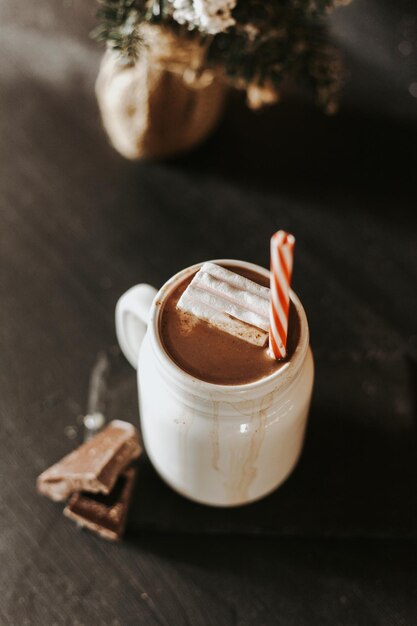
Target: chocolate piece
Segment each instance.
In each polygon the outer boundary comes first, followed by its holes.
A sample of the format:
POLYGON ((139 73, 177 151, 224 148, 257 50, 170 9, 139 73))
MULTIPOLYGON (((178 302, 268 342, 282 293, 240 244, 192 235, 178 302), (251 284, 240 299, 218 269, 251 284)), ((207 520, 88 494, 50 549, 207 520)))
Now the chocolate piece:
POLYGON ((37 481, 37 488, 39 492, 55 501, 61 501, 67 499, 72 493, 80 491, 109 494, 112 490, 121 471, 141 454, 142 449, 138 441, 137 429, 129 423, 115 419, 102 431, 41 474, 37 481))
POLYGON ((120 475, 111 493, 107 495, 100 494, 80 493, 76 493, 72 496, 64 510, 64 515, 74 520, 81 526, 89 529, 105 539, 114 540, 118 540, 122 537, 126 523, 127 515, 135 481, 136 472, 136 468, 131 466, 120 475))

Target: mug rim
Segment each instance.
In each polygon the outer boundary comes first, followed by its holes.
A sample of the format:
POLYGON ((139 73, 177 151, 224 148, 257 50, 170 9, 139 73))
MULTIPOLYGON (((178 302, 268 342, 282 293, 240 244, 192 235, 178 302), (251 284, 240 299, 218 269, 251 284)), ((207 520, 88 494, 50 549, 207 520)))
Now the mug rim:
MULTIPOLYGON (((155 352, 164 366, 176 377, 180 376, 194 386, 199 385, 203 388, 214 392, 249 391, 254 390, 269 383, 282 380, 290 371, 296 373, 304 361, 309 345, 309 330, 307 318, 303 305, 294 291, 290 288, 290 298, 296 309, 300 322, 300 337, 296 348, 291 358, 283 367, 269 375, 248 383, 234 384, 222 384, 209 382, 194 376, 181 368, 168 353, 162 342, 159 331, 159 318, 165 301, 173 289, 189 275, 199 270, 206 261, 202 261, 182 269, 165 282, 156 294, 151 307, 148 326, 150 333, 151 344, 155 352)), ((246 268, 257 272, 269 278, 271 274, 269 270, 254 263, 233 259, 216 259, 208 261, 213 263, 246 268)))

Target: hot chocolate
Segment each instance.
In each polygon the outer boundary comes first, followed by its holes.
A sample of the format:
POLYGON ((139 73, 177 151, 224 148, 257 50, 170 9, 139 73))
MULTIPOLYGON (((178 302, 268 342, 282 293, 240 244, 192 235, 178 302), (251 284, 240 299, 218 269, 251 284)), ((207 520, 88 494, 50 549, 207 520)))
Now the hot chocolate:
MULTIPOLYGON (((286 359, 279 361, 274 360, 268 353, 268 348, 253 345, 216 328, 188 313, 181 311, 177 308, 177 303, 195 275, 193 274, 180 283, 166 298, 160 316, 159 331, 163 346, 170 357, 181 369, 195 377, 211 383, 227 385, 238 385, 250 383, 270 375, 280 369, 290 359, 298 343, 300 332, 300 321, 292 302, 290 308, 286 359)), ((266 277, 255 271, 237 267, 227 268, 267 288, 270 283, 266 277)))

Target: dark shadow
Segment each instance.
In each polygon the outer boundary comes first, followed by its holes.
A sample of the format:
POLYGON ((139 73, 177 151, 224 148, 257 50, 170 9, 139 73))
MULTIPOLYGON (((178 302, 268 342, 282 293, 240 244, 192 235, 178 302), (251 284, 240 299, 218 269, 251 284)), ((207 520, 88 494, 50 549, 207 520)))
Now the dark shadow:
POLYGON ((415 439, 406 433, 390 434, 380 430, 352 423, 349 414, 343 415, 336 411, 325 414, 316 406, 313 410, 304 452, 298 467, 286 483, 268 497, 256 503, 242 507, 227 509, 200 506, 176 494, 160 479, 146 458, 140 461, 139 478, 129 518, 129 536, 133 538, 145 531, 197 535, 245 535, 340 537, 416 537, 417 505, 414 488, 417 477, 417 460, 415 439))
MULTIPOLYGON (((372 195, 372 201, 367 203, 367 209, 383 214, 388 202, 395 200, 397 206, 409 201, 414 185, 414 173, 417 160, 417 127, 379 114, 342 110, 333 117, 326 116, 311 104, 301 99, 287 100, 278 105, 256 113, 250 112, 240 98, 233 98, 223 122, 213 137, 196 151, 172 164, 178 169, 190 171, 206 176, 216 175, 227 181, 242 184, 252 189, 278 191, 283 195, 290 195, 293 200, 331 204, 334 211, 334 199, 340 194, 355 207, 354 202, 363 200, 363 194, 372 195)), ((362 209, 362 201, 357 208, 362 209)))

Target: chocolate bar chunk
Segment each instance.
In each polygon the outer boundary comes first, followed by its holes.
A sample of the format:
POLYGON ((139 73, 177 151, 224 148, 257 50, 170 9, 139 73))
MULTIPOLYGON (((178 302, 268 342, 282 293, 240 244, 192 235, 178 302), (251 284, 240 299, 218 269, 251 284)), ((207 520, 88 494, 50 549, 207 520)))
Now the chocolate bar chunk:
POLYGON ((111 540, 119 540, 122 536, 125 528, 126 520, 135 480, 136 471, 136 467, 129 467, 120 475, 111 493, 107 495, 101 494, 92 494, 83 492, 74 494, 69 501, 64 511, 64 515, 74 520, 81 526, 89 529, 104 538, 111 540))
POLYGON ((138 440, 137 429, 129 423, 115 419, 102 431, 41 474, 37 481, 37 488, 39 492, 55 501, 61 501, 66 499, 75 492, 82 491, 107 494, 111 492, 121 471, 129 465, 131 461, 139 457, 142 450, 138 440))

